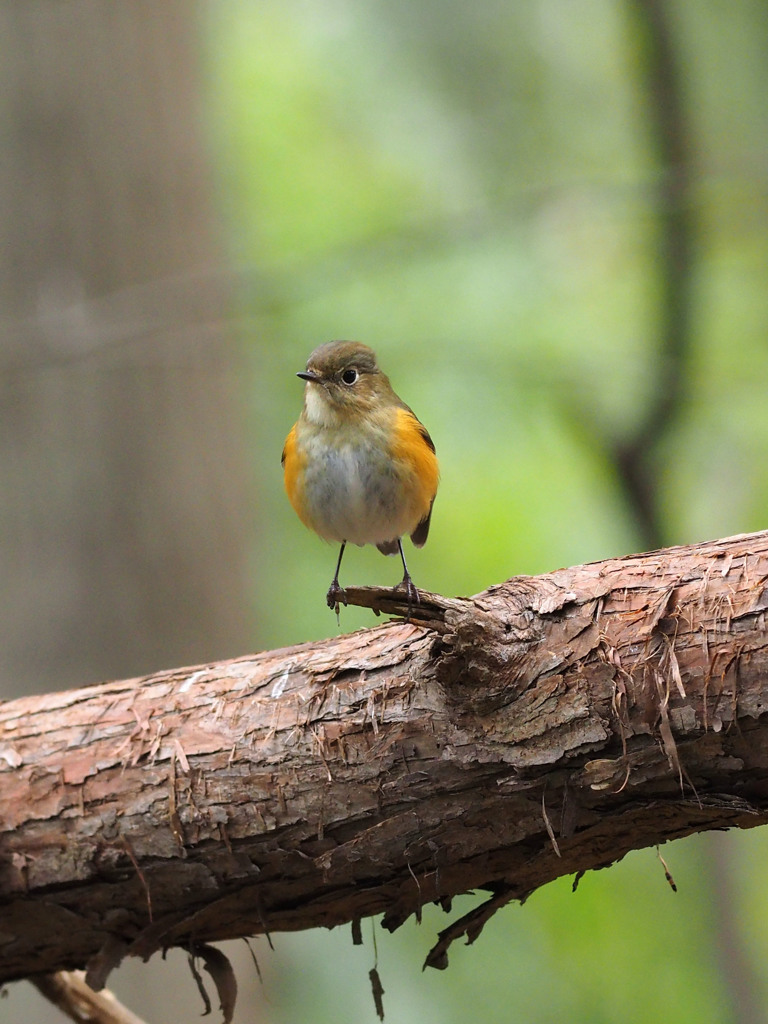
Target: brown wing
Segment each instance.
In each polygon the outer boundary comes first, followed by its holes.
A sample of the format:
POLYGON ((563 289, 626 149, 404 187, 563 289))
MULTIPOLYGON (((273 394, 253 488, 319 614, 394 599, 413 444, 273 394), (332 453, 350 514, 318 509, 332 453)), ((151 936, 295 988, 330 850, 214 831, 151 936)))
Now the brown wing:
POLYGON ((419 523, 414 531, 410 535, 412 543, 417 547, 422 547, 426 542, 428 536, 430 525, 432 509, 434 503, 433 499, 428 513, 419 523))

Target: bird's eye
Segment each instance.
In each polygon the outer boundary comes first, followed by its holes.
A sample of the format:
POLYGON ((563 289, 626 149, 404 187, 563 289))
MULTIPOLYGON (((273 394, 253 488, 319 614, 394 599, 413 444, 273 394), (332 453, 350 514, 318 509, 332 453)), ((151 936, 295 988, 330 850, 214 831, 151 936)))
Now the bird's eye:
POLYGON ((357 370, 353 368, 349 368, 344 371, 341 376, 342 381, 347 385, 350 386, 354 384, 358 378, 358 374, 357 370))

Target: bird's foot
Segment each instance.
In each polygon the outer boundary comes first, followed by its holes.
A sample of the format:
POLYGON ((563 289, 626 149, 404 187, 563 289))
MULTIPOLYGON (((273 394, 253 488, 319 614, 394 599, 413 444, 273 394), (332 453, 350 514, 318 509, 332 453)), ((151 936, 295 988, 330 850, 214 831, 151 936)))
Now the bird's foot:
POLYGON ((420 599, 419 592, 408 573, 407 572, 403 579, 394 589, 397 591, 405 589, 407 599, 408 609, 406 617, 407 622, 410 618, 411 611, 414 604, 420 604, 420 599))
POLYGON ((329 588, 326 597, 327 606, 336 613, 338 620, 340 608, 340 603, 347 605, 346 593, 339 583, 335 577, 329 588))

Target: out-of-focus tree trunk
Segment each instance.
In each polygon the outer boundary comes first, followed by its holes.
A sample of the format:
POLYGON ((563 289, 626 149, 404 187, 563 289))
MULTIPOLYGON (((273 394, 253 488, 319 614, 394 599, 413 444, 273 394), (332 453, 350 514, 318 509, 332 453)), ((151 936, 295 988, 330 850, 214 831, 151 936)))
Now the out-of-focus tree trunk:
POLYGON ((211 204, 211 190, 198 105, 195 5, 183 0, 120 2, 28 0, 0 5, 0 477, 0 687, 5 696, 241 652, 248 647, 245 572, 249 507, 243 440, 241 356, 227 326, 228 302, 211 204))

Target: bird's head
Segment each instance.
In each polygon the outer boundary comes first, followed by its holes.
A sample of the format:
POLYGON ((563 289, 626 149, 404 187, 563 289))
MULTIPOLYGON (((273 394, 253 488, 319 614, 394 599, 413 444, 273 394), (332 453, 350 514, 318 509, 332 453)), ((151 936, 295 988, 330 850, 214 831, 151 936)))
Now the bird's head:
POLYGON ((358 342, 344 341, 333 341, 321 345, 313 351, 308 360, 306 369, 296 375, 306 381, 304 400, 305 413, 311 421, 321 425, 332 425, 356 420, 382 405, 389 405, 397 401, 387 377, 378 367, 373 349, 358 342))

